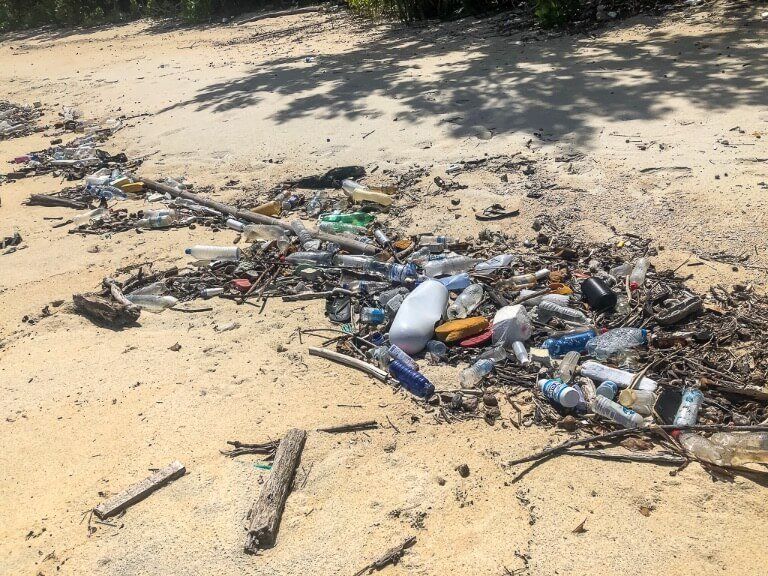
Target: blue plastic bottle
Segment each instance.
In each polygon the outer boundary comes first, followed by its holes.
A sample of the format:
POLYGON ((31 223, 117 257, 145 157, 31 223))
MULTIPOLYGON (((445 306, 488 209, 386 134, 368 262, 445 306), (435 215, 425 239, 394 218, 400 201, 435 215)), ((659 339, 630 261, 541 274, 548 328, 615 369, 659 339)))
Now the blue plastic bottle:
POLYGON ((393 360, 389 365, 389 371, 397 380, 401 386, 416 396, 424 398, 428 398, 434 393, 435 387, 426 377, 408 367, 398 360, 393 360))
POLYGON ((436 280, 444 284, 449 291, 461 291, 468 287, 471 283, 471 279, 468 273, 462 273, 438 279, 436 280))
POLYGON ((558 338, 549 338, 542 343, 542 346, 548 350, 551 357, 560 358, 570 351, 583 352, 587 343, 597 335, 593 329, 588 331, 564 335, 558 338))

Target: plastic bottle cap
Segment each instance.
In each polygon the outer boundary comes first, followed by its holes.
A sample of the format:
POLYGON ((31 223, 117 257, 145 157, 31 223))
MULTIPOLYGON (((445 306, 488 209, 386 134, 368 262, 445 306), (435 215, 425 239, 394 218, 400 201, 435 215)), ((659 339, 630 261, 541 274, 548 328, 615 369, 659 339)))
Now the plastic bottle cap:
POLYGON ((567 387, 562 390, 558 395, 557 401, 565 408, 571 408, 576 407, 579 403, 580 399, 578 391, 572 387, 567 387))
POLYGON ((186 250, 185 248, 185 254, 190 255, 191 253, 191 248, 187 248, 186 250))

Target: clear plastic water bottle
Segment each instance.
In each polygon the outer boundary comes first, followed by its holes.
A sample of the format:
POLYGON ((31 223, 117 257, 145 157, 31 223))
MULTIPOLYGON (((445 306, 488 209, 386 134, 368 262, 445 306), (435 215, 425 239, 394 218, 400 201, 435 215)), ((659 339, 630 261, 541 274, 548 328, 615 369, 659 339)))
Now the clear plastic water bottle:
POLYGON ((474 267, 478 260, 465 256, 458 256, 447 259, 427 262, 424 266, 424 271, 426 276, 432 278, 439 276, 452 275, 466 272, 474 267))
POLYGON ((144 218, 138 220, 135 225, 136 228, 147 228, 158 229, 170 227, 174 223, 177 221, 177 213, 171 209, 167 211, 154 211, 146 213, 144 218))
POLYGON ((312 197, 306 206, 308 216, 312 217, 316 217, 324 211, 325 211, 330 204, 328 197, 325 192, 321 191, 312 197))
POLYGON ((596 388, 593 381, 591 379, 584 377, 579 377, 577 380, 587 405, 590 407, 596 398, 596 388))
POLYGON ((539 304, 537 309, 540 316, 551 317, 555 317, 572 322, 584 324, 588 322, 586 315, 579 310, 572 308, 558 305, 550 301, 544 300, 539 304))
POLYGON ((302 222, 298 220, 294 220, 291 224, 292 229, 298 238, 301 245, 304 250, 311 251, 318 250, 320 246, 320 241, 313 238, 302 222))
POLYGON ((599 385, 596 389, 596 395, 607 398, 610 400, 614 400, 618 392, 618 386, 616 383, 609 380, 606 380, 599 385))
POLYGON ((102 207, 79 214, 73 218, 73 224, 76 226, 80 226, 88 223, 92 221, 96 221, 100 220, 108 214, 108 210, 102 207))
POLYGON ((387 276, 391 282, 403 284, 406 284, 415 280, 418 276, 418 272, 416 266, 412 264, 396 264, 388 264, 388 272, 387 276))
POLYGON ((527 350, 524 343, 520 341, 514 341, 512 344, 512 349, 515 356, 518 361, 522 366, 526 366, 530 364, 530 358, 527 350))
POLYGON ((169 295, 163 296, 148 294, 132 294, 125 297, 130 301, 144 310, 149 312, 158 313, 179 303, 175 297, 169 295))
POLYGON ((624 353, 633 348, 645 345, 648 341, 647 330, 639 328, 624 327, 614 329, 599 335, 588 342, 586 346, 586 352, 598 360, 604 361, 616 355, 624 353))
POLYGON ((463 388, 473 388, 489 374, 491 373, 494 367, 494 362, 489 359, 480 359, 471 366, 463 370, 460 375, 460 381, 463 388))
POLYGON ((386 316, 385 311, 377 308, 369 307, 362 307, 360 314, 360 320, 362 324, 376 325, 384 323, 386 316))
POLYGON ((534 273, 512 276, 506 283, 518 286, 536 285, 540 281, 548 278, 550 274, 550 270, 546 269, 542 269, 534 273))
POLYGON ((231 246, 222 246, 196 245, 185 250, 186 254, 191 256, 198 260, 204 261, 223 260, 231 260, 235 261, 239 260, 241 256, 241 252, 239 248, 231 246))
POLYGON ((573 408, 577 406, 580 400, 579 393, 572 387, 564 383, 559 379, 540 379, 537 384, 538 388, 547 398, 565 408, 573 408))
POLYGON ((475 266, 475 270, 479 272, 490 272, 506 268, 508 268, 517 262, 517 256, 510 254, 502 254, 504 255, 499 255, 479 263, 475 266))
POLYGON ((542 347, 547 349, 551 357, 555 358, 559 358, 563 356, 568 352, 572 351, 581 352, 585 349, 587 342, 596 336, 595 330, 587 330, 587 331, 568 334, 555 338, 548 338, 542 343, 542 347))
POLYGON ((279 240, 286 239, 286 232, 282 227, 274 225, 254 224, 247 224, 244 228, 242 233, 246 242, 264 241, 279 240))
POLYGON ((441 360, 446 358, 448 352, 448 348, 446 344, 440 341, 436 340, 430 340, 426 345, 426 349, 429 354, 433 355, 436 359, 441 360))
POLYGON ((593 411, 597 414, 613 421, 625 428, 636 428, 643 425, 644 421, 641 415, 599 394, 592 405, 593 411))
POLYGON ((493 361, 495 365, 507 359, 508 355, 506 351, 503 346, 497 346, 486 349, 477 359, 487 359, 493 361))
MULTIPOLYGON (((570 298, 568 295, 554 294, 546 294, 544 295, 536 296, 523 301, 522 304, 528 308, 535 306, 544 301, 548 301, 558 305, 567 307, 570 303, 570 298)), ((535 290, 527 289, 522 289, 519 294, 519 298, 525 298, 536 292, 535 290)))
POLYGON ((388 367, 389 371, 401 385, 404 388, 416 396, 423 398, 427 398, 434 394, 434 385, 422 374, 410 368, 398 360, 393 360, 388 367))
POLYGON ((413 370, 419 371, 419 366, 415 360, 396 345, 390 345, 387 351, 392 360, 396 360, 402 363, 413 370))
POLYGON ((287 211, 292 210, 302 204, 304 200, 304 196, 293 194, 281 201, 281 207, 283 211, 287 211))
POLYGON ((646 276, 650 263, 648 258, 642 257, 636 262, 629 276, 630 285, 633 285, 637 287, 641 287, 644 285, 646 276))
POLYGON ((379 228, 374 230, 374 238, 377 243, 384 248, 389 248, 393 242, 389 239, 384 231, 379 228))
POLYGON ((450 320, 461 318, 465 318, 479 306, 483 298, 483 286, 480 284, 473 284, 464 289, 452 304, 448 308, 447 315, 450 320))
POLYGON ((400 294, 391 299, 387 302, 385 307, 387 313, 390 317, 394 317, 404 301, 406 296, 402 294, 400 294))
POLYGON ((678 426, 691 426, 695 425, 698 417, 698 413, 700 408, 703 403, 704 397, 703 393, 699 390, 694 388, 685 388, 683 392, 681 403, 673 421, 673 425, 678 426))
POLYGON ((524 307, 520 305, 515 305, 511 306, 506 306, 498 310, 494 317, 492 325, 492 341, 494 345, 502 345, 506 348, 511 348, 514 342, 519 341, 523 342, 529 339, 533 329, 531 321, 524 307))
POLYGON ((333 261, 334 255, 330 252, 296 252, 289 255, 285 258, 286 262, 296 265, 300 264, 325 267, 333 265, 333 261))
POLYGON ((457 244, 458 240, 450 237, 437 235, 426 234, 419 237, 418 245, 421 247, 425 247, 434 252, 442 251, 450 245, 457 244))
POLYGON ((436 279, 441 283, 450 291, 456 292, 464 290, 469 287, 472 281, 471 277, 466 273, 462 273, 436 279))
POLYGON ((408 294, 408 290, 403 287, 397 287, 389 290, 385 289, 378 294, 377 298, 381 306, 386 306, 390 300, 399 296, 405 296, 408 294))
POLYGON ((238 232, 243 232, 245 228, 246 224, 240 221, 233 218, 228 218, 225 223, 227 227, 234 230, 238 232))
POLYGON ((623 389, 619 395, 618 402, 622 405, 644 416, 649 416, 653 413, 653 409, 656 399, 654 392, 645 390, 623 389))

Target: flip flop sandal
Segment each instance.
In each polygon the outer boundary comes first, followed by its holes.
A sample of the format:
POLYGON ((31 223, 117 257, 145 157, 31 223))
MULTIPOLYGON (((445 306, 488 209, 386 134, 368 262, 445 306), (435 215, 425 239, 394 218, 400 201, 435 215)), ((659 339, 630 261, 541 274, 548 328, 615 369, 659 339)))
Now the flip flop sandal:
POLYGON ((484 209, 482 212, 474 214, 476 219, 482 221, 486 221, 497 220, 518 215, 519 213, 519 208, 508 209, 500 204, 494 204, 484 209))

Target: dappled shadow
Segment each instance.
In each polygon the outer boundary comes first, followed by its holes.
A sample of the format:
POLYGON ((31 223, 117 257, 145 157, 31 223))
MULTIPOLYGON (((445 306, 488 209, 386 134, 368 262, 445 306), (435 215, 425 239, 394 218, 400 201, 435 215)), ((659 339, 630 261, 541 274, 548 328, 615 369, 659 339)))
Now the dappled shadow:
MULTIPOLYGON (((440 25, 424 31, 397 27, 373 34, 356 28, 355 35, 366 40, 339 54, 319 55, 316 62, 305 62, 302 57, 277 57, 260 64, 241 78, 214 83, 200 89, 192 99, 169 107, 162 111, 189 106, 219 112, 258 105, 265 94, 274 92, 284 97, 284 103, 270 115, 278 124, 304 117, 323 119, 373 117, 384 113, 371 103, 370 96, 394 99, 406 112, 397 114, 400 121, 418 123, 430 115, 442 117, 456 137, 470 134, 473 126, 481 124, 498 134, 519 131, 542 131, 542 138, 558 138, 569 133, 585 143, 594 136, 588 120, 594 117, 620 121, 658 118, 668 112, 670 99, 678 96, 710 111, 725 110, 742 104, 768 105, 768 58, 764 58, 765 41, 754 5, 746 3, 724 15, 722 25, 709 33, 688 35, 669 25, 645 34, 642 42, 616 38, 618 34, 604 33, 596 38, 572 36, 522 43, 508 37, 493 35, 490 26, 483 33, 464 34, 458 25, 440 25)), ((642 22, 655 27, 660 21, 648 17, 642 22)))

